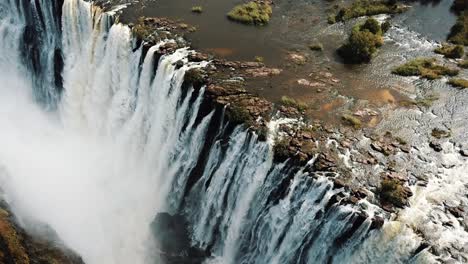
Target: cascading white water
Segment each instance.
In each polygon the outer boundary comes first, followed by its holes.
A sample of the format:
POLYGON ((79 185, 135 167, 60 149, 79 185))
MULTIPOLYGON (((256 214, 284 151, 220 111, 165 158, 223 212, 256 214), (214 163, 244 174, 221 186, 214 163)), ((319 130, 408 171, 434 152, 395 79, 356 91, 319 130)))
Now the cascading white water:
MULTIPOLYGON (((205 65, 188 63, 178 70, 173 64, 187 56, 190 51, 182 49, 161 59, 154 77, 154 56, 157 46, 150 49, 140 70, 138 63, 142 54, 141 50, 132 53, 130 30, 122 25, 114 25, 109 29, 108 16, 83 1, 65 1, 63 8, 63 48, 65 56, 64 81, 64 95, 57 113, 47 113, 34 103, 30 92, 34 90, 29 81, 26 69, 20 69, 10 75, 8 65, 20 65, 19 48, 11 45, 20 42, 22 20, 13 13, 11 19, 2 19, 2 49, 13 51, 1 60, 2 93, 0 110, 2 123, 0 160, 2 167, 2 184, 6 198, 21 217, 32 217, 38 221, 46 223, 56 230, 66 244, 81 254, 87 263, 143 263, 150 234, 149 226, 157 211, 165 210, 164 196, 169 192, 175 173, 188 171, 197 159, 210 115, 194 128, 194 122, 203 93, 190 89, 183 98, 180 87, 186 70, 205 65)), ((15 7, 12 3, 7 8, 15 7)))
MULTIPOLYGON (((0 182, 6 199, 21 219, 32 219, 49 224, 67 245, 78 252, 87 263, 147 263, 152 250, 150 224, 158 212, 182 213, 190 223, 193 245, 210 250, 213 256, 206 262, 217 263, 336 263, 428 263, 430 255, 425 251, 413 258, 413 253, 422 241, 409 228, 395 222, 386 224, 382 231, 370 229, 370 217, 361 217, 355 208, 334 204, 332 197, 343 190, 333 188, 331 182, 322 176, 315 178, 304 169, 295 172, 286 164, 274 164, 269 142, 259 142, 256 136, 239 127, 228 133, 225 122, 219 122, 217 134, 203 159, 202 153, 215 112, 200 116, 205 89, 196 90, 190 87, 184 92, 182 85, 185 72, 193 67, 204 67, 207 63, 187 62, 188 49, 181 49, 154 62, 161 42, 144 53, 141 47, 135 50, 130 30, 124 25, 114 24, 111 17, 89 3, 81 0, 65 0, 63 5, 61 44, 63 55, 63 90, 57 111, 47 112, 37 104, 33 92, 43 93, 32 80, 28 66, 22 63, 20 42, 27 22, 22 15, 25 11, 15 5, 15 1, 9 0, 7 4, 0 4, 0 118, 0 182), (205 161, 202 173, 188 192, 189 176, 201 160, 205 161), (180 60, 184 64, 180 69, 176 65, 180 60)), ((50 27, 48 34, 56 34, 50 27)))

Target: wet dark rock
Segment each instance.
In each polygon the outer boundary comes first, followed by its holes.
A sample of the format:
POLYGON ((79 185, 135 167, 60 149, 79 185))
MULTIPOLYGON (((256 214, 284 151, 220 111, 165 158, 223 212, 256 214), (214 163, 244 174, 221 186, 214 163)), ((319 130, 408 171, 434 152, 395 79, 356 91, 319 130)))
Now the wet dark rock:
POLYGON ((314 164, 314 169, 317 171, 332 171, 336 170, 336 161, 334 157, 332 157, 332 155, 328 153, 321 153, 317 158, 317 159, 314 164))
POLYGON ((360 199, 362 199, 366 198, 368 194, 366 190, 362 188, 356 188, 358 189, 353 189, 351 192, 352 195, 360 199))
POLYGON ((334 241, 335 245, 340 246, 346 243, 353 235, 365 221, 368 217, 366 213, 364 212, 356 212, 352 220, 352 224, 350 228, 334 241))
POLYGON ((184 62, 182 60, 178 60, 180 61, 175 62, 176 69, 179 69, 183 67, 184 66, 184 62))
POLYGON ((462 149, 459 151, 460 155, 465 156, 463 157, 468 157, 468 148, 465 147, 467 146, 462 146, 462 149))
POLYGON ((441 152, 443 150, 442 146, 439 142, 433 141, 432 140, 429 144, 429 145, 433 150, 437 152, 441 152))
POLYGON ((371 144, 371 148, 376 151, 381 153, 387 156, 394 154, 394 148, 391 144, 387 144, 383 142, 374 142, 372 143, 371 144))
POLYGON ((347 185, 343 180, 339 179, 334 179, 332 180, 334 184, 333 189, 338 189, 342 188, 347 187, 347 185))
POLYGON ((463 207, 459 206, 455 207, 446 206, 446 208, 451 214, 457 218, 463 217, 465 215, 465 211, 464 211, 463 207))
POLYGON ((345 194, 344 194, 340 192, 332 196, 327 203, 327 206, 326 204, 325 209, 326 213, 333 205, 338 203, 339 202, 345 197, 346 197, 345 194))
POLYGON ((425 242, 423 242, 418 246, 413 253, 414 256, 418 255, 421 252, 426 249, 430 247, 430 244, 424 241, 425 242))
POLYGON ((343 203, 343 204, 347 204, 356 205, 359 201, 360 199, 354 196, 350 196, 344 200, 343 203))
POLYGON ((158 213, 151 224, 152 233, 156 243, 155 253, 166 263, 170 264, 174 263, 193 264, 203 263, 204 259, 209 256, 208 252, 192 246, 190 240, 188 225, 183 216, 179 215, 171 215, 167 213, 158 213))
POLYGON ((372 218, 371 227, 370 225, 370 230, 379 229, 383 226, 385 221, 383 217, 379 216, 375 216, 372 218))

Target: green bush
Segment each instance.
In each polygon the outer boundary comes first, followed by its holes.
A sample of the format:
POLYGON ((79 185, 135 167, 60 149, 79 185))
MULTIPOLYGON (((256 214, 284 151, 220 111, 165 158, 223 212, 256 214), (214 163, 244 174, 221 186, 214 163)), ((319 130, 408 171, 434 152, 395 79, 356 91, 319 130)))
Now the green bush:
POLYGON ((203 10, 202 6, 193 6, 191 10, 192 12, 197 13, 202 13, 203 11, 203 10))
POLYGON ((274 155, 274 160, 278 162, 281 162, 289 158, 290 154, 291 154, 289 149, 290 141, 286 139, 276 139, 274 145, 273 149, 274 155))
POLYGON ((386 22, 382 23, 381 28, 383 33, 386 33, 390 28, 391 27, 391 23, 388 21, 384 21, 386 22))
POLYGON ((445 75, 446 76, 455 76, 460 72, 456 69, 449 68, 438 64, 434 58, 417 58, 393 69, 392 73, 402 76, 420 76, 424 78, 433 80, 434 79, 438 79, 445 75))
POLYGON ((264 57, 260 56, 255 56, 254 59, 256 62, 263 63, 264 61, 264 57))
POLYGON ((448 41, 455 44, 468 46, 468 11, 465 11, 460 14, 455 25, 452 27, 450 32, 448 36, 448 41))
POLYGON ((233 106, 229 108, 227 113, 229 121, 230 121, 236 124, 245 124, 249 125, 252 121, 252 117, 249 112, 245 109, 241 107, 237 106, 233 106))
POLYGON ((382 30, 380 24, 376 19, 370 18, 366 20, 363 25, 360 26, 360 31, 364 31, 367 30, 373 34, 382 35, 382 30))
POLYGON ((464 53, 464 47, 461 45, 452 45, 444 44, 440 47, 435 49, 434 52, 440 54, 441 54, 448 58, 459 58, 463 57, 464 53))
POLYGON ((187 71, 184 76, 184 80, 185 82, 193 84, 195 86, 199 86, 205 83, 206 83, 205 75, 204 74, 203 70, 195 68, 187 71))
POLYGON ((382 31, 380 26, 375 19, 370 18, 362 25, 356 25, 353 29, 347 43, 342 46, 338 50, 338 54, 344 59, 346 63, 362 63, 369 62, 372 58, 378 47, 379 47, 383 44, 382 31))
POLYGON ((248 3, 235 6, 227 15, 229 19, 239 22, 247 24, 263 25, 268 23, 271 17, 272 13, 272 8, 270 4, 264 3, 259 3, 252 1, 248 2, 248 3))
POLYGON ((464 79, 451 79, 447 82, 451 85, 455 87, 464 89, 468 88, 468 80, 464 79))
POLYGON ((395 14, 404 12, 406 9, 395 4, 389 1, 383 1, 361 0, 356 0, 349 7, 345 7, 341 8, 333 18, 329 18, 329 23, 333 22, 333 23, 337 22, 344 21, 354 18, 365 16, 371 16, 381 14, 395 14))
POLYGON ((403 186, 402 185, 400 181, 396 180, 389 179, 385 179, 381 182, 381 186, 378 191, 379 192, 380 200, 384 203, 388 203, 398 207, 404 207, 406 204, 407 196, 403 186))

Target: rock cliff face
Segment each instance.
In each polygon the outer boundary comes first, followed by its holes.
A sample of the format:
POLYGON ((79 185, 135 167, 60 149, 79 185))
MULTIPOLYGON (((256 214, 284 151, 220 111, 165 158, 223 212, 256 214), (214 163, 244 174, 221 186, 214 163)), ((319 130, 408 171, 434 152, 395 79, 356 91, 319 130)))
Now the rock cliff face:
POLYGON ((5 204, 4 202, 0 207, 0 263, 9 264, 80 264, 84 263, 81 258, 74 252, 55 242, 48 241, 38 237, 30 235, 16 223, 15 217, 5 204))

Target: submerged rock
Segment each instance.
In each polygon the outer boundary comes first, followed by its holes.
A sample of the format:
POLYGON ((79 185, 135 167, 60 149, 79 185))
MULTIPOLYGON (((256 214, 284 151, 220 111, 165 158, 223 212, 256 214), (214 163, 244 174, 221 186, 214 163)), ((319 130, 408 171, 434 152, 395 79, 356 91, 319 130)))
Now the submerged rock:
POLYGON ((182 215, 172 215, 168 213, 158 213, 151 224, 151 228, 154 239, 155 237, 156 245, 155 252, 161 259, 164 263, 171 264, 201 264, 209 255, 207 251, 194 247, 191 244, 190 236, 187 222, 182 215))

